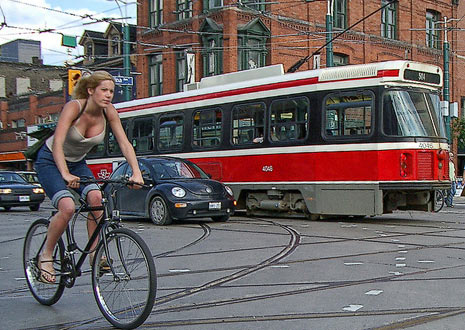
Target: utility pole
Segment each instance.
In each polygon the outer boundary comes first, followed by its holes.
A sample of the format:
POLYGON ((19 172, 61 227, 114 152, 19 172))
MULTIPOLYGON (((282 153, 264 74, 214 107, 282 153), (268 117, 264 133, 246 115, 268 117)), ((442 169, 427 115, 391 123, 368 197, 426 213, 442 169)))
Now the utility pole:
MULTIPOLYGON (((447 36, 447 17, 444 17, 444 31, 443 54, 444 77, 443 96, 445 102, 446 100, 449 104, 450 99, 449 86, 449 44, 447 36)), ((445 119, 446 129, 446 133, 450 144, 452 144, 450 122, 451 122, 450 105, 449 110, 447 115, 445 119)))
MULTIPOLYGON (((129 77, 130 75, 130 45, 129 40, 130 42, 130 31, 128 23, 124 23, 123 26, 123 58, 124 76, 129 77)), ((128 102, 131 98, 130 91, 130 87, 131 86, 125 85, 123 89, 124 100, 128 102)))
POLYGON ((333 45, 332 40, 333 36, 332 32, 333 28, 333 0, 327 0, 327 5, 326 26, 326 33, 327 31, 326 38, 327 45, 326 50, 326 67, 330 67, 334 66, 333 59, 333 45))

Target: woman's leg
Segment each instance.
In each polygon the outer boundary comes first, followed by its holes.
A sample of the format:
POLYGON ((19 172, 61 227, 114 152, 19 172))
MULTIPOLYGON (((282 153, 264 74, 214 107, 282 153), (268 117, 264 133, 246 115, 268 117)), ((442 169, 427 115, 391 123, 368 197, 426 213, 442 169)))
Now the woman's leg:
MULTIPOLYGON (((96 228, 98 223, 101 219, 103 212, 104 211, 93 211, 91 214, 89 211, 87 222, 87 227, 88 235, 89 239, 90 239, 96 228)), ((88 203, 91 207, 100 206, 102 205, 101 200, 102 202, 102 196, 100 191, 98 190, 92 190, 87 193, 87 201, 88 203)), ((97 240, 92 244, 91 249, 94 249, 96 245, 99 241, 97 240)))
POLYGON ((58 203, 58 212, 51 218, 47 233, 47 237, 44 248, 41 253, 40 258, 40 264, 39 266, 46 281, 51 282, 55 282, 55 272, 53 266, 53 252, 57 243, 57 242, 65 230, 74 212, 75 208, 74 200, 69 197, 62 197, 58 203))

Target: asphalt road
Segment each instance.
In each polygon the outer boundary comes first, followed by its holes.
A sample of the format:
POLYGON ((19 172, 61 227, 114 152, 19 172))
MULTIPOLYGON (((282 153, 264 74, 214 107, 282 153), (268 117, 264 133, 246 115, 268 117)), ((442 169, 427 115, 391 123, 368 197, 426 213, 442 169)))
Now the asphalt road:
MULTIPOLYGON (((360 329, 465 329, 465 197, 456 198, 455 208, 446 208, 438 213, 400 212, 375 218, 314 221, 299 219, 265 218, 248 218, 239 214, 226 223, 214 223, 208 220, 177 223, 164 227, 156 227, 146 220, 136 219, 124 221, 125 226, 139 233, 148 244, 154 257, 158 275, 158 287, 155 308, 141 329, 360 329)), ((66 290, 61 300, 51 307, 42 306, 33 299, 26 286, 22 266, 22 245, 25 234, 32 221, 40 217, 47 217, 52 208, 46 201, 39 212, 32 212, 27 208, 13 208, 10 212, 0 211, 0 329, 112 329, 100 313, 92 295, 89 273, 80 277, 73 288, 66 290)))

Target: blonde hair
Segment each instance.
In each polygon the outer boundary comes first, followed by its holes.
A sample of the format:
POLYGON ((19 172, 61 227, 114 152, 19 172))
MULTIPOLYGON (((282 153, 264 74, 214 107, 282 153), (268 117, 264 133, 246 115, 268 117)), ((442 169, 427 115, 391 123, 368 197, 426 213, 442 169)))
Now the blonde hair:
POLYGON ((102 81, 109 80, 113 81, 115 83, 114 77, 109 73, 105 71, 101 70, 100 71, 96 71, 89 75, 81 77, 76 85, 73 90, 72 99, 87 99, 89 96, 88 92, 88 88, 95 89, 102 81))

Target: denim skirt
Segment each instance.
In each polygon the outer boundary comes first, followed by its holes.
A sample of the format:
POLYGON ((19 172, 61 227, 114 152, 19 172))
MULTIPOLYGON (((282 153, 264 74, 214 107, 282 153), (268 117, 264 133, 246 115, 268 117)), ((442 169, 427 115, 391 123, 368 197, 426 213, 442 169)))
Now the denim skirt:
MULTIPOLYGON (((47 195, 51 200, 54 207, 58 209, 58 203, 62 198, 67 197, 74 198, 74 196, 66 185, 66 184, 59 171, 54 160, 53 155, 49 148, 44 144, 40 150, 37 159, 34 164, 34 168, 37 173, 39 180, 47 195)), ((87 165, 85 159, 77 162, 66 162, 70 173, 81 178, 94 178, 93 173, 87 165)), ((96 184, 91 184, 85 185, 81 184, 79 188, 73 189, 85 200, 88 192, 92 190, 100 190, 96 184)))

